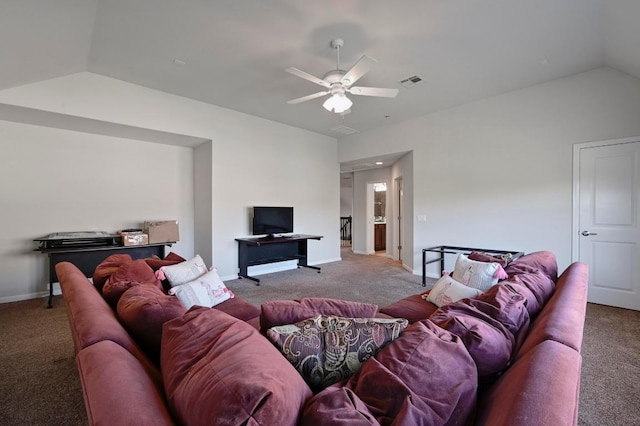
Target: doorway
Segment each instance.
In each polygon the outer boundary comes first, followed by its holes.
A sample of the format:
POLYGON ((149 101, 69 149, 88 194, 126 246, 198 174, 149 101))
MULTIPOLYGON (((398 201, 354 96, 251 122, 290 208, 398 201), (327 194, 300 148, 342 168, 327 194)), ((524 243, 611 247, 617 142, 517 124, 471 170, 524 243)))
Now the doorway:
POLYGON ((373 182, 367 184, 366 210, 367 224, 367 254, 377 254, 386 256, 387 248, 386 240, 387 232, 387 182, 373 182))
POLYGON ((640 311, 640 137, 574 145, 574 156, 573 259, 589 264, 589 281, 588 298, 589 302, 631 309, 640 311))
POLYGON ((397 221, 394 230, 394 246, 397 251, 397 256, 393 256, 397 261, 402 261, 403 226, 403 182, 402 177, 397 177, 395 180, 395 193, 396 201, 394 205, 395 210, 392 216, 397 221))

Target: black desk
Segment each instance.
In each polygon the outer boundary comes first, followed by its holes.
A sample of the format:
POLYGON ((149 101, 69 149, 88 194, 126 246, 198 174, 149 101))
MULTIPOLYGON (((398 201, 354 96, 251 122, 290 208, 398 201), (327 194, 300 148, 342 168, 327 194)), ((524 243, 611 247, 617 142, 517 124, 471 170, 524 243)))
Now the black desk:
POLYGON ((297 235, 295 236, 270 238, 238 238, 234 239, 238 242, 238 252, 239 278, 243 277, 253 280, 259 285, 260 280, 254 277, 248 276, 248 267, 258 265, 291 260, 298 260, 298 267, 305 267, 315 269, 320 273, 320 267, 307 265, 307 243, 309 239, 320 240, 323 236, 307 235, 297 235))
POLYGON ((437 246, 428 248, 422 249, 422 286, 426 287, 426 265, 436 262, 440 262, 440 271, 444 270, 445 266, 445 254, 454 254, 456 255, 461 254, 469 255, 472 252, 481 252, 498 257, 501 255, 510 255, 510 260, 514 260, 525 254, 519 251, 499 250, 466 247, 446 246, 437 246), (426 261, 427 253, 435 253, 439 254, 439 257, 426 261))
POLYGON ((92 277, 97 266, 106 258, 114 254, 128 254, 134 259, 141 259, 153 256, 157 256, 161 258, 165 258, 165 246, 171 246, 172 243, 155 244, 134 246, 120 246, 118 245, 106 246, 84 247, 80 246, 75 247, 71 246, 59 248, 39 248, 35 250, 49 256, 49 296, 48 307, 52 308, 53 287, 53 283, 59 281, 55 270, 55 264, 65 261, 71 262, 76 266, 88 277, 92 277))

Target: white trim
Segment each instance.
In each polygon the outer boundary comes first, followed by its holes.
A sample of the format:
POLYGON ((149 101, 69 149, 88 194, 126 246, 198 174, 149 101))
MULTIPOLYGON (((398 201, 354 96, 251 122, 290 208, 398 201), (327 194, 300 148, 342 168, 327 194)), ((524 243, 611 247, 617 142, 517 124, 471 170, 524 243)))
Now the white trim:
POLYGON ((602 146, 607 146, 630 143, 640 142, 640 136, 628 137, 608 140, 579 143, 573 144, 573 158, 572 211, 572 237, 571 242, 572 248, 571 250, 572 262, 579 261, 580 257, 579 248, 579 194, 580 168, 580 153, 582 149, 592 148, 602 146))
MULTIPOLYGON (((34 299, 43 298, 49 296, 49 290, 45 291, 12 296, 4 297, 0 298, 0 304, 15 302, 34 299)), ((62 294, 58 283, 54 283, 53 295, 58 296, 62 294)))

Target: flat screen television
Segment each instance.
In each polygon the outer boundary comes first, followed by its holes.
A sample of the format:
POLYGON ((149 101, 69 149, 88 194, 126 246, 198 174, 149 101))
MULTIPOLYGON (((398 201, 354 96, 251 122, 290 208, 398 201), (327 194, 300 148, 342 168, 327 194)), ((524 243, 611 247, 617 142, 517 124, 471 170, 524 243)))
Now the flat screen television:
POLYGON ((276 234, 289 233, 293 232, 293 207, 269 207, 257 206, 253 208, 252 231, 253 235, 261 235, 266 234, 272 238, 276 234))

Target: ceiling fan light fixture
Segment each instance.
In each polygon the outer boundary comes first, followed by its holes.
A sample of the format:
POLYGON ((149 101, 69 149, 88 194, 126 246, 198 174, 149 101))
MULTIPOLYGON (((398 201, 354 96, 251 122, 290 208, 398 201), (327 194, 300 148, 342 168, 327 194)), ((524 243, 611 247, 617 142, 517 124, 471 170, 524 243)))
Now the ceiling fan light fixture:
POLYGON ((342 113, 348 110, 352 106, 353 102, 347 97, 342 93, 335 93, 323 103, 323 107, 328 111, 336 113, 342 113))

